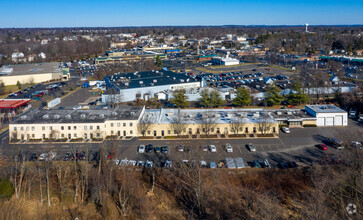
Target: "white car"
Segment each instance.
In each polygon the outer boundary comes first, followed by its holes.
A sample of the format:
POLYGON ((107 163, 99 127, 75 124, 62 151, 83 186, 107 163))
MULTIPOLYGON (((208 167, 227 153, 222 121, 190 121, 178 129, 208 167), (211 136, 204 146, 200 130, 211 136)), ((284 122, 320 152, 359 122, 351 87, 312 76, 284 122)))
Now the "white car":
POLYGON ((138 148, 138 153, 144 153, 145 151, 145 145, 140 145, 138 148))
POLYGON ((248 145, 248 147, 251 152, 255 152, 256 150, 255 146, 251 143, 248 145))
POLYGON ((352 141, 352 146, 357 149, 362 149, 362 145, 361 142, 356 141, 352 141))
POLYGON ((145 165, 145 167, 147 167, 152 168, 153 166, 153 162, 148 160, 147 161, 145 165))
POLYGON ((134 160, 129 160, 128 163, 129 166, 134 166, 138 163, 134 160))
POLYGON ((209 148, 210 151, 213 152, 217 152, 217 150, 215 146, 216 145, 210 145, 209 148))
POLYGON ((233 148, 232 147, 228 142, 225 146, 226 150, 228 153, 232 153, 233 152, 233 148))
POLYGON ((282 127, 282 131, 285 133, 290 133, 290 129, 287 127, 282 127))

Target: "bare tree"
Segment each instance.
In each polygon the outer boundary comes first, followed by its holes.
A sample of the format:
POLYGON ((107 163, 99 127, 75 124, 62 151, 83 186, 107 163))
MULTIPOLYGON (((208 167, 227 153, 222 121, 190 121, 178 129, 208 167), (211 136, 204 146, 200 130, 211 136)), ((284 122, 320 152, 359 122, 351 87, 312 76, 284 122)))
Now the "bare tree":
POLYGON ((274 124, 274 120, 271 118, 267 112, 261 112, 261 114, 259 118, 258 119, 257 126, 259 133, 263 135, 270 134, 272 133, 272 128, 274 124))
POLYGON ((140 120, 138 123, 137 128, 139 133, 143 135, 141 136, 145 136, 145 135, 147 131, 152 125, 152 120, 154 119, 151 119, 149 115, 144 115, 140 120))
POLYGON ((171 130, 180 137, 183 131, 186 129, 187 125, 187 124, 184 118, 186 116, 182 113, 181 112, 179 108, 177 115, 175 115, 173 116, 169 125, 171 130))
POLYGON ((217 126, 216 121, 217 119, 213 113, 213 112, 206 110, 208 111, 203 112, 201 118, 201 122, 200 126, 202 130, 202 131, 205 135, 209 136, 212 131, 217 126))
POLYGON ((230 126, 233 133, 234 132, 235 135, 238 135, 240 131, 242 131, 243 126, 243 122, 244 118, 239 116, 236 117, 231 120, 230 126))

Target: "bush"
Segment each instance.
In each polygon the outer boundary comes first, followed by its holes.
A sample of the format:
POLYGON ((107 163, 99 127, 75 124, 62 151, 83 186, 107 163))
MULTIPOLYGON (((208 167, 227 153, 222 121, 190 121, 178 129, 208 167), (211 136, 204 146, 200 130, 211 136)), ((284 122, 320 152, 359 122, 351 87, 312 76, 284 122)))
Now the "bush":
POLYGON ((4 179, 0 181, 0 198, 10 199, 14 193, 14 188, 12 182, 7 179, 4 179))
POLYGON ((317 127, 317 125, 313 124, 307 124, 303 125, 303 127, 317 127))
POLYGON ((279 128, 285 127, 289 127, 289 126, 285 124, 281 124, 280 123, 279 128))

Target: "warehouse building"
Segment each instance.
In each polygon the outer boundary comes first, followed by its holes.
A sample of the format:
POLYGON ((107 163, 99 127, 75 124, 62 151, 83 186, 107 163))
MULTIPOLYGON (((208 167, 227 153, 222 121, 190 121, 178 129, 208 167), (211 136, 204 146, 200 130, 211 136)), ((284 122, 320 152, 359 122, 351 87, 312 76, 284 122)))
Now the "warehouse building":
POLYGON ((102 102, 106 103, 119 102, 124 102, 133 101, 138 98, 146 100, 153 98, 155 94, 163 91, 170 90, 197 88, 203 87, 202 81, 192 78, 186 74, 163 70, 157 71, 151 71, 128 73, 116 73, 110 76, 105 76, 104 78, 108 90, 109 91, 102 95, 102 102))
POLYGON ((54 80, 67 80, 70 78, 69 71, 63 71, 59 63, 54 62, 50 63, 26 64, 21 64, 11 65, 4 67, 0 68, 0 80, 6 85, 16 85, 18 81, 23 84, 28 83, 39 83, 54 80))
POLYGON ((347 112, 340 108, 334 105, 306 105, 305 108, 306 112, 316 118, 316 125, 319 126, 347 126, 348 124, 348 116, 347 112))

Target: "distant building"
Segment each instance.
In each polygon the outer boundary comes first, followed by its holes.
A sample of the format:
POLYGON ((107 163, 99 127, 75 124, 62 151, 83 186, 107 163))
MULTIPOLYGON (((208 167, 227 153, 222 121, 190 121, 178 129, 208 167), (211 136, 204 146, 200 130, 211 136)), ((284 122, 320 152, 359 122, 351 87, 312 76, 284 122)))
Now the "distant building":
POLYGON ((237 65, 241 62, 238 59, 226 57, 226 58, 217 57, 213 57, 212 60, 213 63, 217 65, 223 65, 228 66, 233 65, 237 65))
POLYGON ((109 103, 114 101, 115 97, 120 96, 120 98, 116 98, 121 102, 133 101, 138 98, 147 100, 147 99, 155 97, 155 94, 164 91, 168 90, 172 90, 193 88, 198 88, 203 86, 201 81, 190 77, 186 74, 176 73, 170 71, 161 70, 157 71, 151 71, 128 73, 116 73, 112 75, 104 77, 106 84, 108 90, 113 92, 110 95, 109 91, 102 95, 102 102, 109 103), (111 90, 117 90, 115 95, 115 91, 111 90))
POLYGON ((347 112, 334 105, 307 105, 306 104, 305 109, 307 113, 313 116, 317 119, 316 125, 319 126, 347 126, 348 124, 348 116, 347 112))

